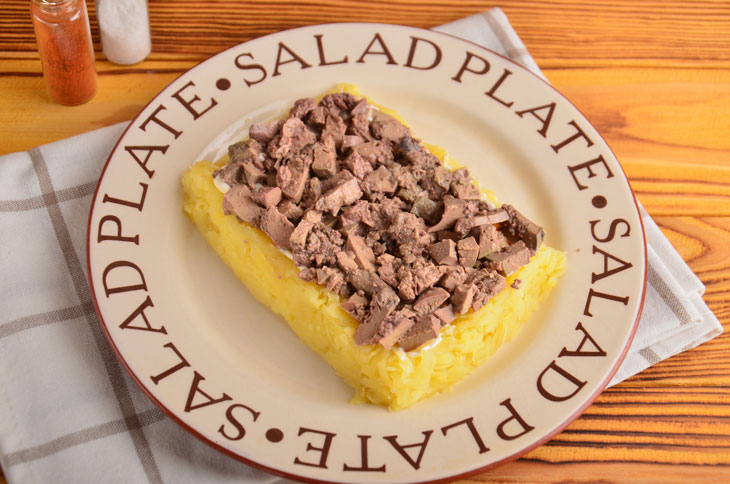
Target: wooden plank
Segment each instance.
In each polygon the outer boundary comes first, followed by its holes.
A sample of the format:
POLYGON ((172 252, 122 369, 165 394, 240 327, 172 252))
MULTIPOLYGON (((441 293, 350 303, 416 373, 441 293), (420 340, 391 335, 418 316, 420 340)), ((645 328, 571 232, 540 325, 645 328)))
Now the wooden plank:
POLYGON ((523 460, 519 460, 466 480, 455 481, 454 484, 511 484, 520 483, 543 484, 599 484, 681 484, 701 482, 726 483, 730 470, 723 466, 715 467, 649 463, 635 463, 617 462, 608 464, 596 462, 546 463, 523 460))
POLYGON ((698 386, 676 388, 633 388, 621 385, 605 391, 585 414, 547 444, 532 451, 519 460, 461 482, 477 483, 507 483, 520 482, 543 483, 567 482, 576 483, 614 483, 697 482, 701 479, 708 482, 723 482, 730 474, 730 387, 710 388, 698 386))
MULTIPOLYGON (((518 0, 503 0, 500 4, 535 57, 548 67, 556 65, 596 65, 600 63, 631 62, 653 65, 730 65, 730 28, 730 9, 721 1, 686 1, 678 0, 637 2, 632 0, 555 0, 543 2, 525 2, 518 0)), ((495 4, 484 1, 456 2, 402 0, 387 2, 325 0, 316 2, 300 0, 252 0, 243 5, 234 0, 199 0, 183 2, 153 2, 150 6, 154 50, 160 52, 209 55, 249 39, 288 28, 321 23, 358 21, 395 23, 427 28, 491 8, 495 4)), ((3 17, 0 21, 0 51, 33 51, 35 47, 26 3, 9 0, 0 0, 3 17)), ((93 1, 88 0, 92 26, 96 27, 93 1)))
POLYGON ((546 70, 547 74, 556 87, 581 110, 607 141, 621 162, 639 199, 653 215, 730 215, 730 139, 722 134, 730 132, 730 117, 723 114, 730 111, 730 70, 648 69, 633 70, 604 68, 578 71, 572 69, 546 70))
MULTIPOLYGON (((6 138, 1 148, 6 152, 21 151, 42 144, 131 119, 161 90, 182 72, 193 65, 190 61, 181 66, 177 62, 161 71, 159 64, 152 64, 154 75, 145 69, 146 63, 141 64, 138 68, 118 72, 112 64, 104 61, 99 63, 101 67, 97 94, 91 102, 77 106, 62 106, 53 102, 47 94, 43 78, 37 73, 33 75, 0 75, 0 92, 15 92, 14 96, 6 99, 4 109, 0 111, 0 122, 4 126, 6 138), (43 113, 43 129, 39 129, 39 112, 43 113), (104 68, 109 68, 111 72, 105 73, 104 68)), ((28 64, 36 61, 18 60, 4 61, 4 69, 24 72, 29 70, 28 64)))

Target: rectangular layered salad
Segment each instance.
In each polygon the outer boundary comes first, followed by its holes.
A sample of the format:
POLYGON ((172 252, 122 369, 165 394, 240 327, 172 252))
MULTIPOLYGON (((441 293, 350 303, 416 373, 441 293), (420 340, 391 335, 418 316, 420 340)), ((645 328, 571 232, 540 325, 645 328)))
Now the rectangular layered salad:
POLYGON ((424 144, 394 112, 372 103, 351 86, 343 86, 319 99, 298 99, 284 118, 250 126, 248 138, 230 146, 224 160, 196 162, 183 176, 184 210, 216 252, 255 297, 284 319, 304 343, 324 358, 355 391, 353 402, 368 402, 399 411, 435 393, 446 391, 483 363, 505 342, 513 338, 555 285, 565 268, 565 254, 543 244, 544 230, 510 204, 500 204, 491 193, 481 189, 466 168, 445 162, 444 151, 424 144))

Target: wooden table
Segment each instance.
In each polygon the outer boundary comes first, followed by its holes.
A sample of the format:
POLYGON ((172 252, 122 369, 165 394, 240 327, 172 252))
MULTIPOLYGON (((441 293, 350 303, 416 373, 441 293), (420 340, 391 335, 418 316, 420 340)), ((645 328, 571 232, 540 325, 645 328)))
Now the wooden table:
MULTIPOLYGON (((603 135, 622 163, 640 200, 706 287, 705 300, 726 328, 730 325, 730 106, 730 2, 640 1, 635 0, 526 2, 505 0, 500 5, 551 82, 581 109, 603 135)), ((154 95, 179 74, 211 54, 254 37, 297 26, 336 21, 371 21, 430 27, 493 7, 492 3, 473 0, 456 2, 399 0, 376 2, 322 0, 318 2, 257 0, 248 2, 225 0, 150 1, 154 51, 147 61, 131 67, 112 66, 98 53, 99 92, 89 104, 71 108, 53 104, 45 92, 26 1, 0 0, 0 92, 4 93, 0 115, 0 154, 28 148, 133 117, 154 95)), ((711 342, 661 363, 602 394, 586 412, 553 440, 514 462, 464 482, 620 482, 624 483, 673 482, 730 482, 730 334, 724 334, 711 342)), ((88 2, 97 50, 100 54, 93 2, 88 2)))

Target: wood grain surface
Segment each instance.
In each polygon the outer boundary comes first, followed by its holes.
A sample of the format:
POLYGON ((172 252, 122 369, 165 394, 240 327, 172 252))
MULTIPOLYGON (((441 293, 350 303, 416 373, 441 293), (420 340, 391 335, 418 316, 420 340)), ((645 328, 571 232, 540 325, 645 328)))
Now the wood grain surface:
MULTIPOLYGON (((730 3, 726 1, 530 1, 506 0, 499 4, 551 82, 597 127, 619 158, 639 199, 706 287, 705 300, 726 328, 730 325, 730 3)), ((0 92, 5 93, 0 114, 0 154, 20 150, 132 118, 155 94, 178 75, 210 55, 251 38, 289 28, 319 23, 349 21, 381 22, 430 27, 491 8, 495 3, 479 1, 299 1, 149 0, 154 52, 145 62, 128 68, 105 62, 98 44, 93 2, 89 2, 100 76, 98 95, 88 104, 71 108, 52 104, 45 91, 26 1, 0 0, 0 92)), ((516 461, 462 482, 473 483, 730 483, 730 337, 726 334, 663 362, 603 393, 587 411, 554 439, 516 461)))

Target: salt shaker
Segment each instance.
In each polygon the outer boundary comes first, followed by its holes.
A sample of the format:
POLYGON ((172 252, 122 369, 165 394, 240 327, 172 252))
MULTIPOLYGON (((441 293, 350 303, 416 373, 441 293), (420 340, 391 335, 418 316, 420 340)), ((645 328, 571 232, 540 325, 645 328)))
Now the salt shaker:
POLYGON ((96 0, 96 11, 103 52, 106 58, 113 63, 124 65, 134 64, 143 60, 148 56, 151 50, 151 41, 147 0, 96 0))
POLYGON ((31 14, 44 76, 50 96, 59 104, 72 105, 84 103, 93 97, 97 88, 94 54, 85 0, 31 0, 31 14))

